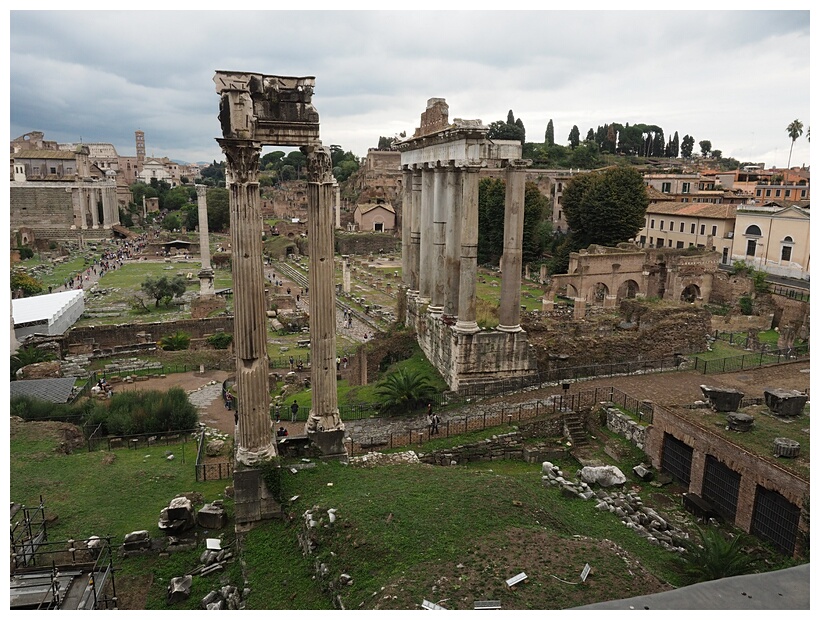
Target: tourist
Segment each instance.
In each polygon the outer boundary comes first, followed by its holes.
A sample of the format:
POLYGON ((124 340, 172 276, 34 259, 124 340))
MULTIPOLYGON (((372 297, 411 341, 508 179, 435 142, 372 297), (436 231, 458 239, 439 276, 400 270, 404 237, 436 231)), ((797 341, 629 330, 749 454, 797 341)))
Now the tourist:
POLYGON ((226 392, 225 399, 225 406, 228 411, 232 410, 233 404, 233 398, 230 392, 226 392))
POLYGON ((294 401, 290 408, 291 410, 291 421, 294 422, 299 411, 299 406, 296 400, 294 400, 294 401))
POLYGON ((288 435, 288 430, 283 427, 281 425, 277 431, 277 437, 287 437, 288 435))
POLYGON ((289 361, 291 372, 294 368, 294 357, 292 356, 290 356, 289 361))

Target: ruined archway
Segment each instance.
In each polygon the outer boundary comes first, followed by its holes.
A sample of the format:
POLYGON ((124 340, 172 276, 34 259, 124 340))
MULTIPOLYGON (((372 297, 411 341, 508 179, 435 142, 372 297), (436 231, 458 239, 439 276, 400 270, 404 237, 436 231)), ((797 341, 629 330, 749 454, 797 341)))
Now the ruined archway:
POLYGON ((599 305, 603 305, 604 301, 609 294, 609 287, 605 283, 601 282, 597 282, 590 290, 590 302, 599 305))
POLYGON ((683 290, 680 297, 680 301, 686 303, 693 303, 701 297, 701 290, 697 285, 693 284, 688 284, 683 290))
POLYGON ((638 284, 635 280, 630 279, 623 282, 618 289, 617 296, 618 300, 625 299, 634 299, 640 291, 640 288, 638 284))

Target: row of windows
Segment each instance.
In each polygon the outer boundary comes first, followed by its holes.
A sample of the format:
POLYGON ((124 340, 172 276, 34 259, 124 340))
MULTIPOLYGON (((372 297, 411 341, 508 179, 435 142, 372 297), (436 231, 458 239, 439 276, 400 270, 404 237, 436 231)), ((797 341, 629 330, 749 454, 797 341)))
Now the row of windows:
MULTIPOLYGON (((685 222, 679 222, 679 233, 685 233, 685 222)), ((691 222, 689 232, 692 234, 696 234, 696 224, 691 222)), ((711 236, 717 236, 717 225, 713 225, 711 228, 711 236)), ((675 222, 671 220, 669 222, 669 231, 674 233, 675 222)), ((699 234, 704 235, 705 234, 706 225, 701 223, 699 234)), ((650 230, 655 228, 655 218, 650 219, 649 226, 650 230)), ((659 230, 665 230, 665 224, 664 220, 659 220, 659 230)))
MULTIPOLYGON (((683 182, 681 185, 681 193, 691 193, 691 183, 687 182, 683 182)), ((671 182, 662 182, 661 193, 671 193, 671 182)))
MULTIPOLYGON (((790 198, 792 193, 791 189, 782 190, 780 189, 775 189, 774 192, 775 192, 774 197, 777 198, 781 197, 781 192, 785 190, 784 198, 790 198)), ((800 198, 804 200, 807 196, 807 189, 800 190, 800 198)), ((756 191, 756 197, 762 197, 764 190, 759 187, 756 191)), ((765 197, 772 197, 772 189, 765 189, 765 197)))

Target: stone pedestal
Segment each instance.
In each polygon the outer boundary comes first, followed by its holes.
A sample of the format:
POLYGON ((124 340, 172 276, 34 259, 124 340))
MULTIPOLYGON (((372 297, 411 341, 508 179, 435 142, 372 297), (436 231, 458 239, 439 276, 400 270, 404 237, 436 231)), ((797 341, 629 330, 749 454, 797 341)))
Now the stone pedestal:
POLYGON ((801 414, 808 400, 808 395, 802 392, 796 390, 774 389, 768 388, 764 390, 764 399, 767 406, 774 415, 789 417, 795 417, 801 414))
POLYGON ((249 523, 281 516, 282 512, 280 505, 273 497, 265 484, 259 469, 239 466, 233 473, 234 483, 235 519, 237 525, 249 523))
POLYGON ((330 431, 318 431, 308 432, 307 435, 313 444, 318 447, 322 454, 321 458, 331 460, 337 459, 344 460, 348 457, 344 441, 345 430, 334 430, 330 431))
POLYGON ((713 409, 718 412, 733 412, 737 410, 744 395, 744 393, 734 389, 728 388, 723 388, 701 385, 700 387, 704 396, 710 403, 713 409))

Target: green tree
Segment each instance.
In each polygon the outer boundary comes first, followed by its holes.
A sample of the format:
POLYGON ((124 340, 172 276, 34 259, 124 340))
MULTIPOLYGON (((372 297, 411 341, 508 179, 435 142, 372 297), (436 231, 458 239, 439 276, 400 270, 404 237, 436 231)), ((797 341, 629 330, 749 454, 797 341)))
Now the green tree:
POLYGON ((267 153, 260 158, 260 170, 278 170, 281 166, 281 159, 285 156, 285 152, 281 151, 272 151, 274 152, 267 153))
POLYGON ((573 126, 568 136, 569 146, 574 149, 579 146, 580 142, 580 132, 577 125, 573 125, 573 126))
POLYGON ((605 170, 579 174, 573 177, 565 187, 563 195, 564 214, 573 236, 576 247, 581 248, 594 244, 612 246, 635 237, 636 233, 643 227, 645 214, 649 201, 641 173, 634 168, 623 166, 619 166, 605 170))
POLYGON ((484 178, 479 181, 478 214, 478 263, 483 264, 497 264, 499 259, 503 252, 503 239, 505 196, 505 183, 502 179, 484 178))
POLYGON ((700 148, 703 157, 707 157, 712 149, 712 143, 708 140, 701 140, 698 144, 700 148))
POLYGON ((222 232, 227 230, 230 225, 229 192, 226 188, 209 188, 206 193, 208 220, 208 229, 212 232, 222 232))
POLYGON ((800 120, 795 119, 787 126, 786 130, 791 140, 790 150, 787 168, 790 168, 790 163, 794 142, 802 135, 803 131, 803 124, 800 120))
POLYGON ((28 274, 25 270, 18 269, 11 272, 10 283, 10 287, 11 291, 21 290, 24 296, 28 297, 36 295, 40 293, 44 290, 44 285, 40 280, 28 274))
POLYGON ((722 157, 722 151, 716 149, 711 151, 711 156, 719 161, 722 157))
POLYGON ((551 224, 550 202, 547 197, 542 194, 535 183, 528 181, 525 185, 523 234, 522 243, 522 261, 527 264, 541 259, 552 231, 551 224), (547 224, 546 228, 541 224, 547 224))
POLYGON ((176 229, 180 229, 182 225, 182 221, 180 216, 178 212, 171 212, 164 216, 162 221, 161 226, 164 230, 172 231, 176 229))
POLYGON ((673 136, 669 141, 667 145, 665 153, 666 157, 676 158, 679 156, 680 150, 678 132, 676 131, 673 136))
POLYGON ((595 134, 594 129, 590 128, 587 133, 585 141, 588 142, 595 142, 595 134))
POLYGON ((179 186, 169 190, 165 196, 164 207, 170 211, 178 210, 190 203, 190 195, 189 188, 183 186, 179 186))
POLYGON ((759 559, 755 555, 747 552, 744 547, 748 539, 746 535, 739 533, 731 538, 727 538, 719 529, 711 528, 704 530, 696 525, 698 540, 686 540, 682 542, 685 552, 680 556, 679 561, 683 575, 691 583, 706 581, 751 573, 759 559))
POLYGON ((187 285, 185 277, 181 275, 177 275, 171 278, 163 274, 161 277, 148 276, 141 285, 141 290, 149 297, 155 299, 155 307, 159 307, 161 301, 165 306, 175 297, 181 297, 185 292, 187 285))
POLYGON ((437 394, 437 390, 426 376, 416 371, 402 369, 385 377, 377 386, 375 392, 382 400, 383 408, 401 413, 409 413, 429 401, 437 394))
POLYGON ((682 140, 680 150, 682 157, 689 159, 692 155, 695 139, 689 135, 685 135, 682 140))
POLYGON ((554 126, 553 121, 554 120, 550 119, 547 125, 545 135, 545 142, 547 146, 555 146, 554 130, 554 126))

